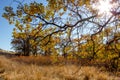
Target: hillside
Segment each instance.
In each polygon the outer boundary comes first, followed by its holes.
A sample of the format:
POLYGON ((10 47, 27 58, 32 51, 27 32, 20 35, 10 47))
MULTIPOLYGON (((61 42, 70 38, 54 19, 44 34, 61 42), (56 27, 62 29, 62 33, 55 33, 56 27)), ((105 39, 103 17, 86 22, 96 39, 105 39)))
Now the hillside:
POLYGON ((10 57, 14 56, 15 52, 11 51, 7 51, 2 49, 0 49, 0 56, 3 56, 10 57))

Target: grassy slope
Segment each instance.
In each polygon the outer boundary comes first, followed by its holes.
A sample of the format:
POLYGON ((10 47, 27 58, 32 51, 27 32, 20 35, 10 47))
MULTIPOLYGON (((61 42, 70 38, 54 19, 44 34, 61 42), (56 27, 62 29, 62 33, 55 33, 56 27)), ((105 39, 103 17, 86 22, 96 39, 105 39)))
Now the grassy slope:
POLYGON ((100 71, 101 70, 94 67, 90 67, 86 66, 82 67, 71 64, 65 64, 49 65, 42 65, 44 64, 48 64, 48 62, 50 59, 51 58, 38 57, 34 58, 36 57, 28 57, 30 58, 23 57, 19 57, 9 58, 9 59, 4 56, 0 56, 0 77, 5 79, 6 80, 119 80, 120 78, 110 75, 106 72, 100 71), (35 59, 39 62, 39 61, 43 64, 41 65, 36 64, 35 65, 35 62, 31 62, 35 59), (34 63, 33 65, 29 63, 34 63))

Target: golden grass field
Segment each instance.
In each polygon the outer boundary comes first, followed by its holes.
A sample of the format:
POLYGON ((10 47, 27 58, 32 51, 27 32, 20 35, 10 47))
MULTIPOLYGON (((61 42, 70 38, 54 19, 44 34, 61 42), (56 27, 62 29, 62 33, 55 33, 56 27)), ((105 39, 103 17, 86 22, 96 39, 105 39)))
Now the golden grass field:
POLYGON ((110 73, 103 70, 102 71, 100 67, 98 70, 98 68, 90 66, 83 66, 72 64, 58 63, 60 64, 54 64, 54 62, 53 61, 53 65, 51 65, 49 64, 51 60, 51 58, 47 57, 35 57, 31 56, 29 57, 25 57, 19 56, 21 57, 16 57, 8 58, 4 56, 0 56, 0 80, 120 80, 120 78, 119 76, 115 76, 114 73, 110 73))

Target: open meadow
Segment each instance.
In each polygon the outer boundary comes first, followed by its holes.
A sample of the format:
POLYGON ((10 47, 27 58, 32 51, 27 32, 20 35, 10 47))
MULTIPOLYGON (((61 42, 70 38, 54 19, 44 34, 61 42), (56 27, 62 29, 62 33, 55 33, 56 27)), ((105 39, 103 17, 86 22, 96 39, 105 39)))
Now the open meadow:
MULTIPOLYGON (((87 66, 79 64, 78 63, 77 61, 68 61, 64 59, 61 57, 58 62, 53 62, 51 57, 37 56, 38 57, 32 56, 27 57, 21 56, 13 56, 9 57, 4 55, 1 55, 0 58, 0 80, 120 80, 120 78, 119 73, 111 73, 106 71, 103 67, 98 67, 100 68, 93 66, 87 66)), ((81 61, 84 62, 84 61, 85 60, 81 61)))

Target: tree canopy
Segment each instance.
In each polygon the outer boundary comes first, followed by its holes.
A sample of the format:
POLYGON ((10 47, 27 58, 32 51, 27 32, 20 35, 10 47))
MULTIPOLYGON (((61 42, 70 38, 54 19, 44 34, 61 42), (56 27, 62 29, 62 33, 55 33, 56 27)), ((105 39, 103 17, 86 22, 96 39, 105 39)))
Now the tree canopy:
POLYGON ((110 15, 106 15, 105 13, 99 14, 99 9, 95 8, 99 2, 99 0, 45 0, 46 4, 42 3, 35 2, 35 1, 28 4, 24 4, 20 1, 14 0, 17 4, 18 2, 18 6, 19 7, 15 8, 11 6, 7 6, 4 8, 5 12, 3 13, 3 17, 7 19, 10 24, 14 24, 16 26, 13 30, 13 39, 11 43, 12 43, 14 49, 21 54, 27 56, 31 54, 38 55, 36 54, 50 55, 54 55, 59 56, 57 55, 61 54, 65 57, 69 56, 73 56, 74 57, 76 55, 82 58, 88 58, 86 57, 105 59, 115 59, 120 60, 120 46, 119 48, 120 40, 120 10, 120 1, 118 0, 109 0, 109 5, 113 5, 113 6, 109 11, 110 15))

